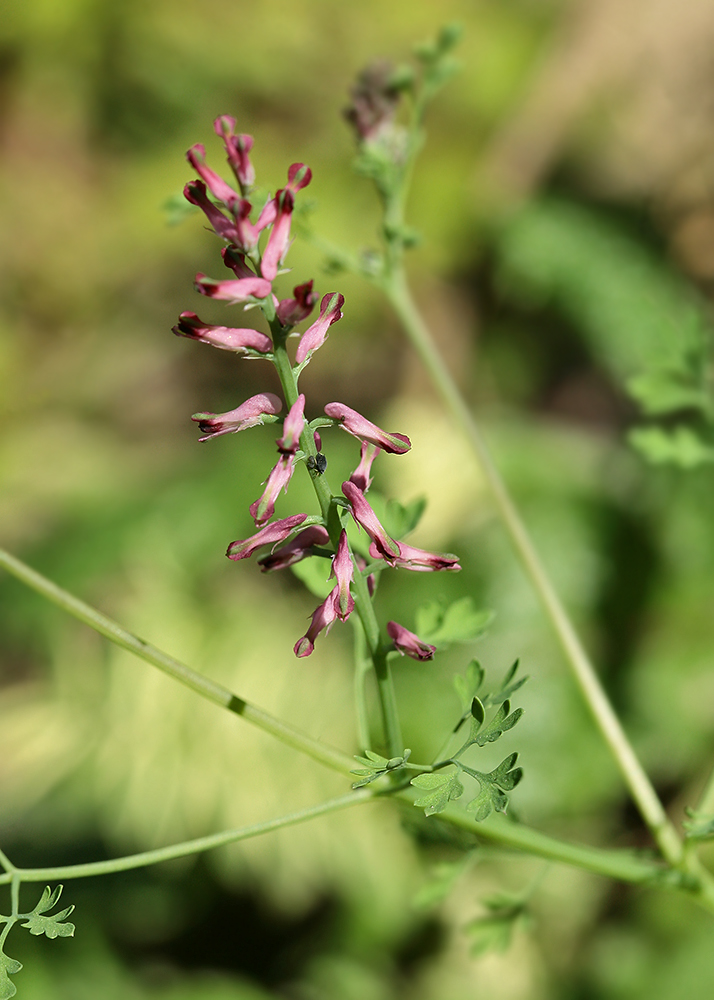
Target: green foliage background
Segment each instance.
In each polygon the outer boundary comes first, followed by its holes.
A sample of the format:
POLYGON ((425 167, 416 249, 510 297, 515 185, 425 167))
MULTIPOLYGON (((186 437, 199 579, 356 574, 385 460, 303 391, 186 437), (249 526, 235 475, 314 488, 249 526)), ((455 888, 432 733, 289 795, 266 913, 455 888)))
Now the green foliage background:
MULTIPOLYGON (((714 546, 709 458, 686 475, 671 464, 648 466, 625 438, 644 419, 624 387, 629 380, 681 366, 691 353, 692 321, 706 343, 709 283, 678 247, 664 187, 617 187, 608 158, 617 147, 607 106, 586 105, 541 176, 516 191, 494 167, 502 137, 521 120, 537 80, 558 70, 559 38, 578 4, 553 2, 316 0, 148 0, 9 0, 0 22, 0 410, 0 540, 35 566, 157 645, 315 735, 355 752, 349 629, 336 627, 306 662, 291 655, 314 604, 292 576, 261 576, 253 564, 227 564, 225 545, 251 532, 248 509, 272 463, 272 427, 197 445, 191 412, 228 409, 266 386, 265 370, 169 336, 179 311, 198 308, 191 284, 196 270, 220 275, 217 244, 196 216, 172 227, 162 206, 192 176, 183 152, 201 140, 214 167, 221 163, 211 120, 228 112, 254 137, 259 183, 274 190, 297 159, 313 167, 311 224, 320 234, 356 250, 373 244, 378 214, 369 186, 351 173, 352 139, 340 117, 351 80, 375 56, 402 58, 445 20, 463 21, 462 72, 437 100, 409 211, 425 239, 413 256, 413 276, 426 316, 486 426, 489 440, 560 591, 587 638, 629 732, 677 821, 696 796, 711 764, 714 699, 711 647, 714 546), (595 182, 598 163, 610 181, 595 182)), ((384 802, 253 841, 189 864, 66 887, 78 928, 74 941, 17 941, 22 1000, 96 998, 412 998, 440 1000, 487 993, 496 998, 705 998, 714 988, 710 920, 665 894, 630 890, 561 867, 548 871, 507 953, 471 958, 466 923, 499 910, 484 902, 497 888, 520 892, 543 867, 526 859, 479 852, 440 907, 420 910, 414 900, 434 869, 462 858, 434 820, 408 830, 384 802)), ((277 815, 343 791, 346 784, 181 690, 3 577, 0 581, 0 837, 16 864, 64 863, 146 848, 277 815)), ((450 429, 383 301, 355 277, 324 275, 320 253, 298 239, 289 257, 296 283, 314 275, 320 294, 338 287, 346 296, 345 316, 305 375, 309 416, 337 398, 414 441, 409 456, 380 458, 376 488, 405 502, 424 493, 429 507, 413 543, 460 553, 461 575, 401 574, 383 587, 379 614, 413 627, 420 604, 469 594, 497 611, 494 625, 473 650, 496 677, 519 655, 531 680, 518 696, 527 711, 516 738, 526 777, 512 797, 515 809, 528 823, 587 842, 627 845, 648 843, 575 691, 461 441, 450 429)), ((396 683, 414 756, 434 754, 457 708, 450 682, 473 652, 459 648, 429 664, 397 663, 396 683)), ((333 483, 357 464, 356 443, 335 431, 326 443, 333 483)), ((665 414, 659 433, 683 424, 707 447, 707 413, 683 406, 665 414)), ((297 478, 278 515, 311 508, 308 485, 297 478)), ((484 750, 484 771, 513 749, 508 734, 491 762, 484 750)), ((202 318, 226 316, 220 305, 201 303, 202 318)))

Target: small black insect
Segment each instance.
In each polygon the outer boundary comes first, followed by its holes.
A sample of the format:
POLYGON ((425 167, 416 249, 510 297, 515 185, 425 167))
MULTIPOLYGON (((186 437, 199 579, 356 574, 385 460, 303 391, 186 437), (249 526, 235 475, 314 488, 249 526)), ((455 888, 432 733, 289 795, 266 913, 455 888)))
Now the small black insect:
POLYGON ((319 475, 323 475, 327 467, 327 461, 326 456, 319 451, 316 456, 308 456, 306 463, 308 469, 312 471, 314 470, 319 475))

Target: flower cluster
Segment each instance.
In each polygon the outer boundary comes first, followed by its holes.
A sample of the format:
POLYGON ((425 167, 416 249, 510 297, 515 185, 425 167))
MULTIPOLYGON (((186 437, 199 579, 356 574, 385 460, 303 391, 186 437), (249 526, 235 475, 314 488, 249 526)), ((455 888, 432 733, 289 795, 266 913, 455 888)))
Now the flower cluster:
MULTIPOLYGON (((311 182, 311 170, 300 162, 289 167, 287 184, 263 205, 254 221, 253 205, 248 199, 256 178, 250 159, 253 138, 235 132, 236 120, 225 114, 214 121, 215 132, 222 138, 238 191, 206 165, 205 148, 199 143, 189 150, 186 157, 200 178, 189 182, 183 191, 187 200, 202 210, 214 232, 224 241, 221 258, 234 277, 217 281, 203 274, 196 275, 195 288, 202 295, 231 303, 259 305, 270 326, 271 336, 252 328, 206 324, 194 312, 183 312, 172 332, 241 356, 267 359, 275 363, 289 407, 277 445, 278 458, 265 483, 262 495, 249 507, 257 533, 230 543, 226 556, 236 561, 251 557, 257 550, 270 547, 258 560, 263 572, 284 569, 313 554, 330 557, 335 586, 313 613, 308 631, 293 647, 297 657, 309 656, 320 632, 328 630, 337 618, 344 622, 355 609, 354 574, 365 575, 369 596, 373 594, 377 564, 418 571, 459 570, 457 557, 422 551, 390 537, 365 497, 371 485, 371 466, 380 452, 401 455, 411 448, 408 436, 385 431, 340 401, 326 404, 323 415, 309 424, 305 416, 306 399, 297 389, 300 372, 326 340, 330 326, 342 319, 343 296, 336 291, 323 295, 318 317, 299 337, 293 363, 288 360, 286 343, 295 326, 308 318, 318 301, 311 281, 295 286, 292 297, 279 300, 272 289, 288 250, 296 194, 311 182), (342 487, 342 496, 332 496, 323 478, 326 463, 317 427, 338 426, 361 441, 360 463, 342 487), (298 462, 303 461, 322 491, 322 516, 300 513, 274 521, 275 503, 282 489, 286 492, 298 462), (343 520, 350 517, 369 536, 371 565, 351 550, 343 520), (337 511, 337 518, 326 517, 329 510, 337 511)), ((284 403, 275 393, 258 393, 227 413, 199 413, 192 415, 202 433, 201 441, 277 420, 284 403)), ((387 631, 392 647, 418 660, 431 659, 436 649, 396 622, 388 622, 387 631)))

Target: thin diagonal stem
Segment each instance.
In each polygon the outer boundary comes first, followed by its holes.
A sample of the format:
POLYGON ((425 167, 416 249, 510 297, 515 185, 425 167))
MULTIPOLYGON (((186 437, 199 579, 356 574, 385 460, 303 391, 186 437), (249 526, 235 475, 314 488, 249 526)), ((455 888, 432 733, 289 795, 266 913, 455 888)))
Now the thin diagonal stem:
POLYGON ((532 584, 555 633, 582 694, 657 845, 669 863, 676 866, 683 861, 682 843, 628 739, 604 691, 593 666, 546 572, 502 478, 491 457, 475 420, 445 364, 413 300, 403 269, 400 265, 383 280, 382 288, 401 321, 408 336, 429 374, 443 402, 464 434, 479 463, 490 488, 497 510, 526 573, 532 584))
POLYGON ((47 882, 109 874, 148 866, 162 862, 199 853, 260 835, 368 801, 375 797, 370 790, 360 790, 278 818, 236 829, 225 831, 173 845, 115 859, 65 866, 27 869, 14 867, 13 872, 0 876, 0 884, 6 884, 14 878, 22 882, 47 882))
POLYGON ((113 642, 154 666, 208 700, 234 713, 288 745, 330 768, 347 775, 353 765, 350 757, 339 750, 317 740, 239 697, 222 685, 203 676, 177 659, 139 638, 114 621, 59 586, 4 550, 0 548, 0 566, 30 587, 74 617, 88 625, 113 642))

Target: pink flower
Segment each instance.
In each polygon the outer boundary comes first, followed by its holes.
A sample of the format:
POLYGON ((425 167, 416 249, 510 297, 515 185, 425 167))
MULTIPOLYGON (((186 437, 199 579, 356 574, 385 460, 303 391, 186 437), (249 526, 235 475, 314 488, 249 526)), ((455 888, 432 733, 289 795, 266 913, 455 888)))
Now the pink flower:
POLYGON ((246 354, 250 351, 257 351, 264 354, 272 351, 272 341, 264 334, 256 330, 245 328, 233 328, 203 323, 195 313, 188 311, 180 313, 179 323, 172 328, 174 333, 225 350, 241 354, 246 354))
POLYGON ((354 609, 355 603, 349 589, 350 584, 352 580, 354 567, 351 556, 347 539, 346 531, 343 529, 340 535, 337 552, 334 558, 331 575, 335 577, 337 583, 335 590, 336 613, 340 620, 345 621, 354 609))
POLYGON ((276 211, 275 220, 261 262, 261 274, 270 281, 274 279, 288 249, 292 214, 294 207, 294 197, 295 193, 309 184, 312 176, 310 168, 303 164, 291 164, 288 173, 288 185, 276 193, 273 203, 276 211))
POLYGON ((327 337, 327 332, 330 326, 342 318, 341 309, 344 303, 344 297, 339 293, 329 293, 323 297, 320 306, 320 316, 302 335, 296 351, 296 363, 301 364, 307 360, 313 352, 323 345, 327 337))
POLYGON ((277 305, 276 313, 283 327, 293 326, 307 318, 314 307, 317 297, 313 290, 313 281, 294 287, 294 298, 281 300, 277 305))
POLYGON ((391 620, 387 625, 387 632, 393 641, 396 648, 402 655, 406 654, 419 661, 425 661, 433 659, 436 650, 435 646, 423 642, 417 635, 391 620))
POLYGON ((337 402, 326 404, 324 411, 327 416, 340 421, 340 426, 349 433, 361 440, 370 442, 388 453, 399 454, 405 454, 411 447, 411 442, 405 435, 385 432, 354 410, 344 404, 337 402))
POLYGON ((307 514, 302 513, 278 520, 266 526, 249 538, 232 542, 227 549, 226 556, 235 561, 250 557, 256 549, 266 545, 272 545, 286 540, 293 531, 307 519, 307 514))
POLYGON ((316 638, 323 629, 328 631, 337 617, 337 608, 335 599, 336 587, 316 609, 311 616, 311 623, 305 636, 298 640, 294 647, 294 652, 297 657, 304 657, 310 655, 313 651, 316 638))
POLYGON ((273 515, 275 511, 275 503, 282 488, 286 491, 294 471, 294 454, 281 454, 277 464, 272 469, 266 482, 265 489, 261 497, 252 504, 249 509, 257 527, 263 526, 273 515))
POLYGON ((231 210, 240 197, 222 178, 205 164, 205 147, 199 143, 191 147, 186 154, 186 158, 202 179, 215 198, 221 201, 231 210))
POLYGON ((223 281, 216 281, 199 272, 196 277, 194 286, 196 290, 207 297, 237 303, 244 302, 253 298, 262 299, 268 296, 271 290, 270 282, 255 275, 248 277, 223 281))
POLYGON ((291 541, 269 554, 259 557, 258 562, 263 573, 286 568, 296 563, 312 553, 312 546, 323 546, 329 543, 329 535, 326 529, 319 525, 312 525, 302 531, 291 541))
MULTIPOLYGON (((389 560, 394 567, 417 571, 438 571, 442 570, 455 571, 462 569, 458 561, 458 557, 452 554, 436 554, 406 544, 398 541, 399 555, 396 559, 389 560)), ((374 558, 380 558, 381 552, 377 545, 370 545, 370 555, 374 558)))
POLYGON ((222 414, 204 413, 194 414, 191 419, 199 423, 199 429, 205 434, 198 441, 204 441, 214 437, 229 433, 235 433, 253 426, 264 424, 264 416, 278 414, 282 408, 282 403, 278 396, 271 393, 262 393, 251 397, 235 409, 222 414))
MULTIPOLYGON (((235 221, 227 218, 207 197, 205 184, 200 181, 191 181, 185 185, 183 194, 186 200, 200 208, 204 213, 216 234, 229 241, 239 243, 240 238, 235 221)), ((236 201, 240 200, 236 194, 236 201)))
POLYGON ((305 398, 304 394, 300 394, 288 413, 283 425, 283 436, 276 441, 280 453, 294 455, 299 447, 299 442, 305 423, 304 416, 305 398))
POLYGON ((399 558, 400 552, 398 543, 388 536, 373 510, 358 487, 348 480, 341 485, 343 493, 350 503, 355 521, 363 527, 372 540, 373 544, 370 549, 374 548, 378 554, 376 558, 382 558, 392 565, 395 559, 399 558))
POLYGON ((252 187, 255 181, 255 172, 248 155, 252 149, 254 141, 252 136, 245 134, 235 134, 236 119, 227 115, 221 115, 214 122, 214 131, 223 138, 229 164, 232 168, 243 194, 247 193, 252 187))
POLYGON ((372 463, 381 449, 375 445, 367 441, 363 441, 361 447, 361 455, 360 462, 357 468, 349 477, 349 481, 355 485, 362 493, 366 493, 371 485, 372 479, 370 476, 372 463))

